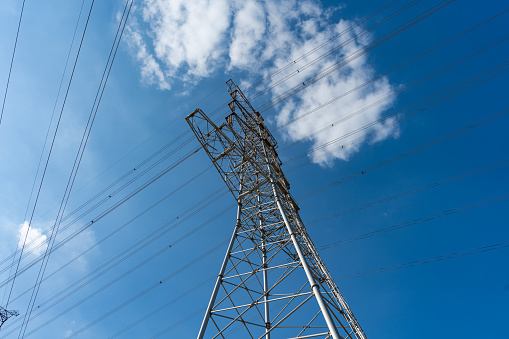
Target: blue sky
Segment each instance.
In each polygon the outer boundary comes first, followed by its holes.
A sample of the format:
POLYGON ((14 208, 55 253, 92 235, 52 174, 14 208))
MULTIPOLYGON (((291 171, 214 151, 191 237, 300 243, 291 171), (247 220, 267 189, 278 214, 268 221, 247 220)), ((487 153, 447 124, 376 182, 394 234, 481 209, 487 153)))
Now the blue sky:
MULTIPOLYGON (((227 193, 208 205, 204 199, 225 185, 212 169, 178 189, 211 165, 204 151, 199 151, 98 221, 88 224, 199 145, 189 134, 150 157, 188 129, 184 117, 198 107, 210 114, 230 100, 224 83, 230 78, 240 85, 265 118, 279 143, 279 155, 311 237, 366 334, 371 338, 403 338, 508 336, 509 278, 506 247, 423 264, 422 260, 509 242, 507 223, 508 164, 508 115, 493 116, 507 109, 508 13, 486 22, 508 8, 504 2, 454 1, 385 41, 380 40, 442 1, 428 1, 236 1, 230 0, 200 1, 139 0, 134 5, 107 84, 66 211, 71 212, 90 202, 63 222, 55 244, 82 230, 52 254, 26 334, 32 338, 103 337, 147 338, 152 337, 191 338, 196 335, 220 264, 235 222, 234 199, 227 193), (270 102, 303 82, 302 90, 272 108, 270 102), (153 234, 156 238, 138 251, 134 245, 153 234), (355 24, 389 3, 394 4, 359 25, 355 24), (363 239, 335 244, 371 232, 376 234, 363 239), (312 83, 309 79, 330 70, 329 74, 312 83), (397 265, 415 262, 419 265, 401 268, 397 265), (166 198, 141 216, 144 210, 166 198), (342 214, 317 223, 321 218, 342 214), (369 275, 349 276, 374 271, 369 275)), ((60 97, 58 91, 82 1, 26 1, 0 132, 0 290, 5 305, 4 293, 18 237, 35 203, 30 197, 42 150, 53 112, 59 113, 91 1, 85 0, 60 97)), ((95 2, 31 226, 28 245, 8 308, 19 310, 22 315, 7 322, 0 331, 0 338, 15 338, 29 302, 28 290, 35 281, 39 265, 23 270, 41 255, 49 239, 42 233, 53 225, 125 2, 95 2)), ((0 5, 0 90, 4 94, 22 1, 5 0, 0 5)), ((49 128, 51 138, 56 126, 54 119, 49 128)))

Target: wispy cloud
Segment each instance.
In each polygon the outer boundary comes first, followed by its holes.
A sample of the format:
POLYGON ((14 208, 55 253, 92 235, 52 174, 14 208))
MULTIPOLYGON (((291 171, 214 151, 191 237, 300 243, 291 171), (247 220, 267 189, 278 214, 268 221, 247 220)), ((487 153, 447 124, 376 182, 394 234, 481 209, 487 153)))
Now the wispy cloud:
MULTIPOLYGON (((145 0, 140 9, 144 30, 135 21, 130 28, 129 40, 140 63, 142 77, 147 83, 155 84, 162 89, 169 89, 171 84, 176 81, 192 84, 220 69, 241 70, 250 78, 266 76, 294 61, 314 48, 343 32, 353 24, 349 21, 331 22, 331 14, 341 7, 324 10, 320 3, 313 1, 284 0, 280 1, 266 0, 202 0, 193 2, 162 0, 145 0)), ((311 141, 314 147, 328 143, 329 145, 311 153, 312 161, 324 166, 331 165, 335 159, 347 160, 360 149, 361 142, 342 149, 331 141, 368 123, 377 120, 392 103, 392 98, 340 124, 332 125, 335 120, 393 93, 393 87, 386 78, 381 78, 303 118, 289 124, 293 119, 371 79, 375 74, 365 56, 361 56, 315 84, 305 88, 278 107, 277 123, 281 126, 284 136, 291 141, 311 141), (329 124, 331 128, 319 133, 314 132, 329 124)), ((339 36, 329 47, 342 45, 336 51, 283 82, 278 81, 315 59, 320 53, 311 54, 269 81, 267 86, 276 85, 268 93, 274 98, 304 81, 311 75, 323 71, 343 58, 367 45, 371 39, 368 34, 358 35, 361 29, 357 27, 339 36)), ((372 143, 399 136, 398 124, 385 122, 386 127, 373 132, 379 125, 356 134, 356 138, 369 135, 368 141, 372 143)), ((246 83, 250 79, 241 79, 246 83)))
POLYGON ((169 90, 171 87, 162 70, 158 62, 151 53, 148 52, 146 44, 143 40, 137 28, 136 21, 133 19, 127 29, 128 42, 129 46, 134 53, 137 60, 140 64, 141 74, 142 80, 149 85, 157 85, 160 90, 169 90))

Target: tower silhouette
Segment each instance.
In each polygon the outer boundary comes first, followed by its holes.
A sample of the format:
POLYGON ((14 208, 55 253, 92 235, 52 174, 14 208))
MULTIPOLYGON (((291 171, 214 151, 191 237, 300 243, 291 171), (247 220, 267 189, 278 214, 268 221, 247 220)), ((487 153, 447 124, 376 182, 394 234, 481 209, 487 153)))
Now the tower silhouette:
POLYGON ((12 310, 8 310, 0 306, 0 329, 2 326, 10 317, 19 315, 19 312, 17 311, 12 310))
POLYGON ((262 117, 251 105, 243 93, 233 81, 229 80, 226 85, 233 100, 228 104, 231 112, 219 127, 199 108, 185 118, 192 130, 238 203, 235 227, 197 338, 257 338, 261 339, 280 338, 352 338, 365 339, 366 337, 315 248, 298 213, 299 207, 289 192, 290 186, 281 169, 281 162, 276 151, 277 142, 265 125, 262 117))

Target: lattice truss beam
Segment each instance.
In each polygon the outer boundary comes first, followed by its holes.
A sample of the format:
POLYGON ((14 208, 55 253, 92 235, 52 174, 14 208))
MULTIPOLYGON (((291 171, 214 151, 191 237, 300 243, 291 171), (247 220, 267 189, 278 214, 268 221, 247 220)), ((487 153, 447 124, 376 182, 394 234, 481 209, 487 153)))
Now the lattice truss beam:
POLYGON ((231 112, 224 123, 217 125, 199 108, 186 118, 188 123, 238 203, 236 226, 215 286, 198 338, 317 338, 366 338, 363 332, 319 256, 298 214, 299 208, 289 192, 290 186, 281 169, 281 163, 276 152, 277 142, 264 124, 263 118, 254 109, 237 86, 229 79, 228 90, 233 100, 229 105, 231 112))

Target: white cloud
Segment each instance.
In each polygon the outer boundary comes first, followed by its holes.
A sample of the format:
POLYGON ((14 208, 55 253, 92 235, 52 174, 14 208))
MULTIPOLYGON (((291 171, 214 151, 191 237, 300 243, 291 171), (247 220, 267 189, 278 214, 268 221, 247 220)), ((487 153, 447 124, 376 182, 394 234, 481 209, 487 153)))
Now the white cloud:
POLYGON ((260 54, 262 46, 260 43, 264 35, 266 28, 266 18, 265 11, 261 3, 254 0, 250 0, 240 3, 240 7, 236 12, 233 22, 234 26, 232 30, 232 39, 229 50, 230 61, 232 66, 241 67, 246 67, 256 62, 255 56, 260 54))
MULTIPOLYGON (((278 126, 283 126, 284 136, 291 141, 308 140, 312 142, 311 160, 323 166, 332 165, 334 159, 348 160, 350 156, 359 151, 361 143, 353 143, 344 148, 340 146, 352 139, 373 134, 372 143, 397 136, 398 131, 395 121, 386 122, 387 128, 382 128, 378 125, 337 142, 332 142, 340 137, 380 118, 382 114, 392 103, 392 99, 385 100, 380 104, 340 123, 334 122, 370 104, 393 94, 393 89, 386 78, 381 78, 369 85, 353 92, 290 124, 288 124, 296 118, 373 78, 376 74, 368 64, 365 56, 361 56, 325 78, 304 89, 280 106, 277 120, 278 126), (378 132, 372 130, 378 127, 378 132), (323 132, 316 133, 319 129, 323 132)), ((276 97, 307 81, 310 75, 323 72, 345 57, 359 50, 371 41, 366 34, 360 39, 356 39, 360 29, 355 29, 345 34, 340 35, 334 46, 343 45, 340 49, 320 62, 312 63, 320 53, 315 53, 306 57, 297 65, 272 80, 272 84, 277 84, 279 79, 295 73, 300 65, 309 65, 305 71, 300 72, 274 88, 272 95, 276 97)), ((269 74, 299 58, 316 47, 349 28, 352 23, 342 20, 331 28, 320 29, 320 24, 311 19, 302 23, 302 28, 312 27, 300 32, 296 32, 285 54, 285 58, 281 57, 277 59, 274 67, 267 72, 269 74), (311 36, 308 31, 314 32, 311 36)))
POLYGON ((151 35, 153 39, 155 56, 167 66, 167 72, 170 77, 175 76, 176 72, 184 68, 188 79, 191 80, 196 77, 203 77, 208 75, 213 71, 218 60, 224 56, 224 51, 221 43, 225 36, 230 23, 231 4, 226 0, 197 0, 193 1, 179 0, 146 0, 143 7, 143 20, 149 23, 151 35))
MULTIPOLYGON (((147 82, 157 84, 162 90, 174 81, 192 84, 220 69, 243 70, 249 79, 240 79, 240 83, 251 83, 254 79, 267 76, 296 60, 294 65, 270 80, 268 85, 275 85, 268 93, 274 98, 306 80, 309 76, 321 72, 369 43, 372 38, 367 34, 359 35, 361 28, 357 27, 342 35, 317 52, 301 58, 306 53, 344 31, 353 24, 348 21, 330 22, 332 15, 340 7, 324 10, 318 1, 276 0, 202 0, 191 2, 168 0, 145 0, 142 6, 142 19, 148 29, 144 32, 136 25, 132 25, 131 44, 136 47, 137 58, 141 63, 142 76, 147 82), (319 56, 335 46, 340 46, 337 50, 316 62, 312 62, 319 56), (278 81, 288 75, 288 81, 278 81), (300 73, 292 75, 298 68, 300 73)), ((301 91, 277 107, 279 111, 276 120, 279 125, 284 125, 283 134, 290 141, 310 140, 314 147, 327 143, 370 122, 377 120, 392 103, 391 99, 320 133, 315 131, 375 101, 391 95, 393 90, 387 79, 382 78, 332 103, 292 124, 287 124, 294 118, 371 79, 376 74, 368 63, 366 56, 360 56, 337 71, 301 91)), ((331 165, 334 159, 348 160, 351 155, 359 151, 361 143, 356 143, 344 148, 338 147, 338 143, 331 144, 311 154, 312 161, 321 165, 331 165)), ((386 128, 380 128, 380 124, 355 135, 355 139, 364 136, 372 143, 398 136, 399 130, 396 121, 385 122, 386 128)))
POLYGON ((25 242, 25 246, 24 253, 32 253, 36 256, 40 256, 46 249, 47 243, 47 236, 43 234, 42 229, 35 227, 32 224, 29 229, 29 222, 24 220, 24 224, 19 225, 19 240, 18 247, 20 250, 25 242))
POLYGON ((137 25, 131 21, 131 24, 127 28, 127 39, 129 46, 135 54, 136 59, 140 62, 141 74, 142 80, 150 85, 157 85, 160 90, 169 90, 171 87, 164 74, 158 62, 153 55, 148 52, 147 47, 138 30, 133 28, 137 25))
MULTIPOLYGON (((27 271, 23 270, 27 265, 44 255, 49 241, 49 233, 44 230, 50 230, 55 221, 36 222, 31 225, 27 236, 28 220, 20 224, 13 223, 10 219, 0 218, 0 239, 6 239, 5 243, 0 246, 0 258, 8 258, 16 249, 20 250, 25 241, 25 247, 23 256, 28 256, 21 261, 19 273, 15 282, 15 287, 13 291, 12 300, 18 302, 25 302, 29 294, 25 293, 20 295, 21 292, 30 289, 37 277, 40 264, 37 264, 27 271)), ((50 278, 44 283, 45 288, 40 291, 40 301, 65 287, 89 269, 89 263, 97 257, 100 249, 95 249, 80 257, 62 270, 59 270, 63 266, 96 243, 95 231, 89 229, 81 233, 52 254, 45 273, 45 279, 50 278), (58 270, 58 274, 51 274, 58 270)), ((78 222, 76 228, 69 229, 58 235, 55 245, 59 244, 59 239, 63 239, 84 224, 78 222)), ((1 276, 1 282, 12 276, 12 271, 8 269, 1 276)), ((13 262, 11 258, 2 265, 3 270, 13 262)), ((20 252, 16 252, 16 260, 19 259, 20 252)))

